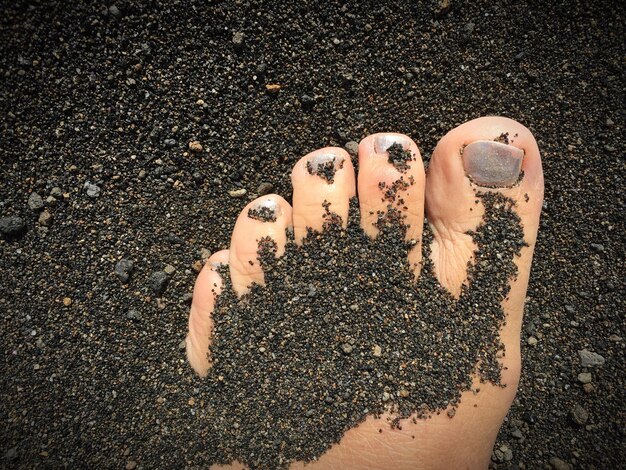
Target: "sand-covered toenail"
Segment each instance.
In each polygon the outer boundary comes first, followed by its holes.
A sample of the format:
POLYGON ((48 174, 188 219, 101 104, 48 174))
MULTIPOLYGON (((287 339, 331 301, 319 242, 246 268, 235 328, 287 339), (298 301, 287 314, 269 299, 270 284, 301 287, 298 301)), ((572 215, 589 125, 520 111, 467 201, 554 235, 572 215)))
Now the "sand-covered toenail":
POLYGON ((462 154, 465 172, 473 182, 481 186, 490 187, 503 187, 510 186, 516 183, 519 177, 524 154, 523 150, 513 146, 493 141, 479 140, 468 145, 463 149, 462 154))
POLYGON ((329 152, 328 154, 321 154, 313 155, 307 162, 306 167, 309 174, 319 176, 324 179, 331 185, 334 181, 335 172, 343 168, 344 160, 344 156, 338 156, 329 152))
POLYGON ((275 222, 280 215, 282 215, 282 209, 276 200, 272 198, 266 198, 255 203, 248 211, 248 217, 252 219, 264 222, 275 222))
POLYGON ((384 135, 384 134, 376 137, 374 144, 374 149, 376 153, 387 153, 389 148, 396 144, 402 147, 402 149, 406 150, 410 149, 410 142, 405 138, 401 136, 397 135, 384 135))

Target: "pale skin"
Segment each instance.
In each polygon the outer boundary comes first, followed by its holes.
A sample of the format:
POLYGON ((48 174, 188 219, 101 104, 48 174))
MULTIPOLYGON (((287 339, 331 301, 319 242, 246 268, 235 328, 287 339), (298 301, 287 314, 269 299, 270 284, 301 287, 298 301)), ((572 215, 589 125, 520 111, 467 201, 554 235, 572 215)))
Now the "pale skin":
MULTIPOLYGON (((487 469, 496 436, 514 398, 520 375, 520 333, 524 304, 543 199, 543 176, 539 149, 530 131, 516 121, 499 117, 486 117, 467 122, 448 133, 436 146, 426 173, 417 146, 408 136, 391 133, 377 134, 367 137, 360 143, 358 156, 359 176, 357 181, 349 155, 343 149, 330 147, 313 152, 300 160, 292 170, 293 208, 279 195, 268 195, 251 202, 241 213, 234 228, 229 249, 213 254, 196 280, 189 324, 187 351, 190 364, 200 376, 206 376, 211 360, 207 355, 212 329, 211 313, 223 284, 215 267, 227 263, 233 286, 238 295, 244 295, 252 283, 264 284, 264 276, 257 260, 257 241, 269 235, 278 243, 278 257, 284 252, 286 227, 293 227, 297 243, 305 236, 307 227, 322 231, 325 200, 331 203, 331 209, 346 221, 349 199, 358 194, 362 228, 373 239, 378 231, 373 225, 380 211, 386 211, 379 182, 392 183, 402 175, 389 161, 385 148, 396 142, 417 156, 403 175, 415 182, 403 192, 404 203, 401 208, 409 225, 407 239, 415 240, 416 244, 409 254, 409 264, 417 277, 421 271, 421 237, 425 214, 434 234, 431 253, 435 274, 441 284, 457 297, 466 278, 467 263, 472 262, 475 246, 467 231, 475 229, 482 219, 483 206, 476 203, 475 190, 500 192, 516 202, 515 208, 522 221, 527 246, 515 260, 518 270, 517 278, 511 281, 511 292, 502 304, 507 320, 500 333, 506 352, 501 359, 503 387, 481 382, 475 377, 473 390, 462 393, 461 402, 452 418, 444 410, 428 419, 402 420, 401 429, 391 428, 384 415, 381 420, 372 417, 349 431, 317 461, 308 463, 294 462, 291 469, 487 469), (524 175, 516 185, 504 188, 478 187, 465 172, 462 155, 465 146, 480 140, 492 141, 507 132, 510 145, 523 150, 522 170, 524 175), (335 156, 334 161, 341 161, 332 183, 307 171, 307 162, 320 160, 335 156), (276 221, 262 222, 248 217, 248 209, 265 205, 276 209, 276 221)), ((225 468, 246 468, 234 462, 225 468)))

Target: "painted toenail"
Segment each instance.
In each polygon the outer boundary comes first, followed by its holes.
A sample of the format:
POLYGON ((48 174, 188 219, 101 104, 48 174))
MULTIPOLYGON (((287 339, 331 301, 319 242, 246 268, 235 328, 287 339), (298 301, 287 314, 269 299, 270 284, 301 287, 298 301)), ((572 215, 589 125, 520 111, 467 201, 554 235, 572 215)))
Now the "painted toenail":
POLYGON ((343 168, 344 160, 344 156, 338 156, 329 152, 328 154, 316 154, 309 158, 306 165, 309 174, 318 176, 326 180, 330 184, 334 182, 335 172, 343 168))
POLYGON ((276 200, 272 198, 267 198, 255 203, 248 211, 248 217, 252 219, 264 222, 275 222, 278 216, 282 215, 282 211, 280 206, 276 200))
POLYGON ((516 183, 519 177, 524 154, 523 150, 513 146, 493 141, 481 141, 472 142, 463 149, 462 154, 465 172, 473 182, 481 186, 490 187, 503 187, 510 186, 516 183))
POLYGON ((386 153, 390 147, 396 144, 400 145, 405 150, 410 150, 410 143, 407 138, 401 136, 391 135, 381 135, 376 137, 374 144, 374 149, 376 153, 386 153))

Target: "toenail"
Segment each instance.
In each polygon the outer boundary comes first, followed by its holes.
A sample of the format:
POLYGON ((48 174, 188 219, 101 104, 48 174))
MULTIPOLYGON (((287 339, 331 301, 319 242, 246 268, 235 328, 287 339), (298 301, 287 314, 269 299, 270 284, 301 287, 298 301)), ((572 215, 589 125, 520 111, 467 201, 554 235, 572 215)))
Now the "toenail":
POLYGON ((524 154, 523 150, 513 146, 493 141, 485 141, 481 140, 472 143, 466 146, 462 151, 462 155, 465 171, 472 181, 480 186, 493 187, 504 187, 512 185, 516 183, 519 177, 524 154))
POLYGON ((282 215, 282 211, 280 206, 276 200, 272 198, 267 198, 255 203, 248 211, 248 217, 257 220, 264 222, 275 222, 278 216, 282 215))
POLYGON ((376 137, 374 144, 374 149, 376 153, 386 153, 390 147, 396 144, 401 146, 405 150, 410 150, 410 143, 407 138, 401 136, 393 135, 380 135, 376 137))
POLYGON ((329 184, 334 182, 334 178, 335 172, 343 168, 344 160, 344 156, 338 156, 329 152, 328 154, 316 154, 309 158, 306 165, 309 174, 318 176, 326 180, 329 184))

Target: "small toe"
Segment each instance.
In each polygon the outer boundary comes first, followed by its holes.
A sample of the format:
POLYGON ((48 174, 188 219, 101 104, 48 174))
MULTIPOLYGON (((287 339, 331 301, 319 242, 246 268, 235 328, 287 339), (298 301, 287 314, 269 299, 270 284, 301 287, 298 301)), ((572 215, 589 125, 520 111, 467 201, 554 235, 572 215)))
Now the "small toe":
POLYGON ((213 325, 212 314, 217 296, 221 294, 223 283, 222 278, 217 270, 219 266, 228 264, 229 250, 223 250, 213 254, 208 260, 196 280, 189 318, 188 334, 185 342, 188 361, 197 374, 203 377, 207 375, 210 366, 209 347, 213 325))
POLYGON ((379 133, 368 136, 359 145, 359 167, 358 190, 362 229, 372 238, 377 238, 379 231, 379 219, 389 213, 390 209, 396 209, 403 218, 403 222, 407 227, 406 240, 416 244, 409 253, 409 261, 415 274, 419 275, 421 256, 421 241, 424 218, 424 195, 425 179, 424 168, 420 152, 415 142, 406 135, 394 133, 379 133))
POLYGON ((315 231, 323 231, 325 223, 335 222, 331 214, 339 215, 343 228, 347 226, 350 199, 356 195, 356 188, 354 168, 349 155, 345 150, 337 147, 327 147, 310 153, 299 160, 293 168, 291 176, 293 188, 293 219, 295 242, 300 244, 307 234, 309 228, 315 231))
POLYGON ((258 259, 259 242, 263 239, 270 238, 276 245, 276 257, 280 256, 284 253, 287 240, 287 229, 292 226, 292 209, 289 203, 280 196, 271 194, 256 199, 248 204, 239 215, 232 233, 229 260, 230 275, 233 288, 238 296, 245 295, 253 283, 264 285, 264 278, 263 271, 258 259))

